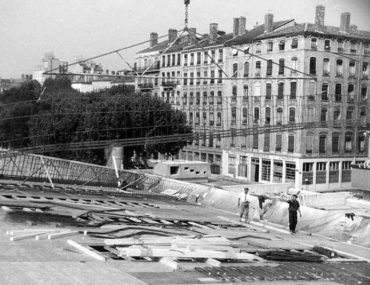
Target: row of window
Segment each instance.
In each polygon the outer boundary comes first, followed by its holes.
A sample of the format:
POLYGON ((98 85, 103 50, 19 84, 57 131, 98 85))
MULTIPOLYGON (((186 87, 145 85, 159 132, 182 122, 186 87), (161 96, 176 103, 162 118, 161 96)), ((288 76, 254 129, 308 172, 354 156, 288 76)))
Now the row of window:
POLYGON ((183 66, 190 66, 199 65, 218 62, 219 63, 223 61, 223 49, 218 49, 216 54, 216 49, 211 49, 213 50, 201 52, 185 53, 182 57, 182 53, 162 55, 161 65, 162 67, 179 66, 181 65, 181 58, 183 61, 183 66))
MULTIPOLYGON (((262 85, 259 81, 254 84, 254 89, 253 96, 264 96, 266 100, 272 99, 273 94, 272 89, 273 86, 272 83, 266 83, 265 86, 264 95, 262 95, 262 85)), ((321 92, 317 92, 322 101, 329 101, 329 83, 323 82, 321 88, 321 92)), ((347 88, 347 98, 349 102, 355 100, 356 87, 354 83, 348 83, 347 88)), ((276 94, 278 100, 283 100, 286 93, 285 86, 284 82, 278 82, 277 85, 277 96, 276 94)), ((343 84, 337 83, 334 88, 335 89, 334 96, 334 101, 341 101, 343 93, 343 84)), ((291 81, 289 85, 289 99, 296 99, 297 95, 297 81, 291 81)), ((309 84, 308 96, 313 96, 313 100, 316 96, 316 82, 312 80, 309 84)), ((368 86, 362 83, 360 91, 360 100, 366 100, 367 98, 368 86)), ((237 85, 232 85, 232 99, 236 100, 236 97, 238 97, 238 89, 237 85)), ((248 98, 249 94, 249 88, 247 84, 243 86, 243 97, 248 98)))
MULTIPOLYGON (((343 162, 335 161, 329 162, 316 162, 316 179, 315 184, 324 184, 328 182, 331 183, 337 183, 340 181, 343 183, 347 182, 351 182, 351 161, 341 161, 343 162), (340 163, 342 170, 342 175, 340 178, 339 176, 340 163), (327 165, 329 171, 329 175, 327 178, 327 165)), ((303 163, 302 184, 313 184, 314 180, 313 181, 314 167, 314 163, 310 162, 307 163, 303 163)))
MULTIPOLYGON (((356 150, 354 144, 354 134, 351 132, 346 132, 345 134, 339 133, 333 133, 331 136, 331 142, 329 146, 328 141, 329 135, 325 133, 320 134, 318 138, 319 146, 318 152, 321 154, 326 154, 329 150, 333 154, 337 154, 341 153, 341 147, 340 142, 343 141, 343 146, 344 152, 350 153, 356 150)), ((306 153, 309 154, 313 153, 313 148, 315 137, 313 134, 306 134, 306 153)), ((357 151, 361 153, 365 152, 365 134, 359 134, 357 140, 357 151)))
MULTIPOLYGON (((344 70, 348 70, 348 76, 354 78, 356 75, 357 66, 356 61, 352 60, 348 60, 348 66, 344 66, 344 60, 342 59, 337 59, 336 62, 335 76, 338 77, 343 77, 344 75, 344 70)), ((309 68, 309 72, 312 76, 317 74, 317 61, 316 57, 310 57, 309 68)), ((330 66, 331 66, 329 58, 324 58, 323 61, 323 76, 330 76, 330 66)), ((361 77, 365 79, 368 79, 369 71, 369 63, 367 62, 363 62, 361 71, 360 76, 361 77)))
MULTIPOLYGON (((354 144, 354 135, 351 131, 344 134, 340 133, 333 133, 331 136, 331 142, 329 146, 328 141, 328 134, 323 133, 319 135, 318 140, 316 139, 314 134, 307 134, 305 145, 307 154, 317 153, 326 155, 330 150, 332 154, 347 153, 352 153, 356 151, 363 154, 365 151, 365 135, 359 133, 357 140, 357 149, 354 144), (314 141, 318 142, 318 150, 314 149, 314 141), (341 140, 343 144, 341 147, 341 140)), ((271 151, 280 152, 285 151, 292 154, 295 150, 295 141, 296 137, 292 134, 288 134, 287 139, 287 144, 282 145, 283 135, 281 134, 275 134, 275 144, 271 146, 271 134, 265 133, 263 136, 263 146, 262 151, 267 152, 271 151)), ((252 134, 252 149, 260 149, 260 134, 252 134)), ((235 146, 236 139, 237 135, 236 130, 231 132, 231 146, 235 146)), ((247 145, 247 136, 245 139, 247 145)))
MULTIPOLYGON (((336 47, 336 51, 341 52, 349 51, 350 53, 355 54, 357 53, 358 47, 356 42, 350 42, 348 46, 344 41, 338 39, 336 47)), ((280 40, 276 46, 273 40, 266 43, 266 52, 277 52, 285 51, 287 46, 286 40, 280 40)), ((325 39, 322 43, 322 49, 325 51, 334 51, 333 41, 329 39, 325 39)), ((318 38, 311 38, 310 47, 313 50, 317 50, 320 44, 318 38)), ((292 38, 290 42, 290 49, 297 49, 299 43, 298 38, 292 38)), ((255 53, 262 53, 262 46, 263 48, 262 42, 257 42, 255 46, 255 53)), ((365 51, 369 51, 369 44, 364 44, 365 51)), ((233 56, 237 56, 239 51, 233 50, 233 56)))
MULTIPOLYGON (((283 75, 286 73, 285 69, 289 69, 293 73, 297 72, 298 64, 298 57, 291 57, 291 63, 289 67, 286 66, 284 58, 279 59, 279 61, 275 63, 270 59, 266 61, 266 76, 273 76, 273 68, 274 64, 278 68, 277 73, 279 75, 283 75)), ((336 66, 335 77, 344 77, 344 70, 348 70, 349 77, 356 77, 356 70, 357 66, 356 61, 352 60, 348 61, 348 68, 346 65, 344 68, 344 59, 336 59, 336 66)), ((250 77, 250 66, 249 62, 245 62, 240 68, 238 63, 233 63, 232 68, 232 77, 237 79, 241 75, 245 78, 250 77)), ((310 57, 309 72, 312 76, 317 74, 317 61, 316 57, 310 57)), ((323 76, 330 76, 330 58, 323 58, 323 76)), ((369 62, 363 62, 360 77, 365 78, 365 79, 369 77, 369 62)), ((257 77, 262 76, 262 61, 255 61, 255 73, 251 75, 257 77)))

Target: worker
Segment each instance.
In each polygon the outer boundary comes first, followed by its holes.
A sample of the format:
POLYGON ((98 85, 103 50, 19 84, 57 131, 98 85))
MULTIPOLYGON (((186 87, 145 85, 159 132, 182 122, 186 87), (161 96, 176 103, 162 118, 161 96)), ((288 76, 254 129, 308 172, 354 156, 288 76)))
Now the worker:
POLYGON ((287 201, 289 205, 289 210, 288 208, 289 214, 289 227, 291 234, 292 234, 296 233, 297 217, 297 212, 299 212, 301 218, 302 216, 300 209, 300 205, 298 201, 297 200, 297 195, 295 194, 293 194, 290 200, 287 201))
POLYGON ((258 196, 259 208, 260 209, 259 212, 260 220, 261 220, 265 219, 263 218, 265 211, 264 207, 263 206, 264 202, 265 203, 267 197, 264 195, 260 195, 258 196))
POLYGON ((240 221, 243 222, 243 221, 248 223, 249 221, 249 211, 250 199, 250 195, 248 194, 249 190, 248 188, 244 188, 244 193, 239 197, 238 202, 238 208, 240 205, 240 221))

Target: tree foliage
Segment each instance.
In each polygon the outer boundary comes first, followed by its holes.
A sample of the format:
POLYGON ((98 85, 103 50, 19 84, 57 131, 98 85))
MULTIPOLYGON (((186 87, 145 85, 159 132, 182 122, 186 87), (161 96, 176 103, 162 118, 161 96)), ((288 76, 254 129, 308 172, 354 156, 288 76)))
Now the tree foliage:
MULTIPOLYGON (((127 160, 134 152, 143 154, 156 152, 176 154, 188 142, 170 142, 154 145, 149 143, 150 137, 177 134, 191 133, 191 128, 186 125, 185 115, 180 111, 172 109, 170 105, 155 97, 135 92, 133 86, 120 85, 104 91, 82 94, 71 88, 70 82, 66 77, 57 79, 49 79, 44 83, 45 90, 40 101, 36 102, 29 102, 25 105, 18 103, 24 98, 36 99, 40 94, 40 85, 32 89, 30 85, 24 92, 24 97, 20 96, 14 106, 19 107, 10 108, 5 116, 13 117, 19 114, 25 114, 21 121, 23 131, 12 132, 13 120, 8 120, 8 124, 0 124, 2 131, 6 127, 8 140, 23 138, 29 138, 11 142, 9 146, 16 147, 50 145, 56 145, 83 142, 109 141, 132 138, 141 138, 140 145, 124 147, 124 155, 127 160)), ((56 150, 47 154, 64 158, 80 160, 93 163, 105 163, 104 154, 104 149, 85 149, 71 152, 67 148, 62 150, 56 150)), ((6 102, 5 98, 0 97, 0 102, 6 102)), ((5 137, 1 137, 2 141, 5 141, 5 137)), ((6 98, 11 97, 8 93, 6 98)))

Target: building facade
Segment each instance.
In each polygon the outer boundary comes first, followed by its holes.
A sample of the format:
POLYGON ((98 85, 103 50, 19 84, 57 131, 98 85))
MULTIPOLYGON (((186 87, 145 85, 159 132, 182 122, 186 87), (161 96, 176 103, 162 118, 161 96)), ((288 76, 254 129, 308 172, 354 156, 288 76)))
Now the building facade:
POLYGON ((364 161, 367 155, 367 140, 364 133, 369 126, 368 71, 370 33, 357 30, 355 26, 350 26, 350 14, 342 13, 340 27, 324 26, 325 7, 317 6, 315 24, 306 24, 287 23, 281 26, 279 22, 276 28, 271 14, 266 15, 263 33, 250 38, 244 36, 228 41, 228 71, 232 74, 238 73, 236 77, 245 77, 245 80, 228 81, 227 94, 231 92, 230 117, 230 129, 236 128, 234 133, 246 126, 246 136, 232 135, 223 155, 223 174, 246 178, 249 181, 272 183, 291 183, 300 189, 320 190, 347 187, 351 186, 351 162, 356 161, 364 161), (249 49, 238 58, 237 51, 249 49), (280 127, 270 133, 271 125, 280 127))
MULTIPOLYGON (((254 182, 269 183, 290 183, 300 189, 321 190, 347 187, 351 186, 351 162, 363 162, 367 155, 368 138, 364 133, 369 127, 369 54, 370 32, 362 31, 350 24, 350 13, 341 14, 339 28, 325 25, 325 7, 319 5, 316 9, 315 22, 299 24, 292 20, 274 22, 273 14, 266 14, 264 23, 247 31, 244 17, 234 18, 233 33, 229 35, 219 31, 217 24, 211 24, 209 34, 198 37, 196 42, 181 37, 166 51, 176 36, 169 34, 169 40, 153 46, 160 58, 159 69, 156 73, 161 80, 151 91, 186 113, 189 124, 193 126, 195 137, 193 144, 184 148, 180 154, 182 159, 207 161, 211 163, 213 172, 254 182)), ((138 55, 138 60, 153 55, 147 50, 138 55)))

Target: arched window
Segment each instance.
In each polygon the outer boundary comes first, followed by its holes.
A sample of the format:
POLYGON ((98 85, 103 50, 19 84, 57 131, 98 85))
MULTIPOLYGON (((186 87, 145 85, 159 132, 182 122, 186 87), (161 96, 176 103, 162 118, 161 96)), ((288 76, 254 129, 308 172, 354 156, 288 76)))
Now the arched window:
POLYGON ((237 87, 238 86, 234 85, 232 87, 232 101, 236 101, 237 95, 237 87))
POLYGON ((348 101, 352 102, 354 99, 354 93, 355 87, 354 89, 354 84, 350 83, 348 85, 348 101))
POLYGON ((236 123, 236 115, 237 111, 236 107, 232 107, 231 110, 231 124, 235 125, 236 123))
POLYGON ((242 117, 243 115, 242 119, 242 123, 243 125, 247 125, 248 123, 248 109, 247 107, 243 107, 242 112, 242 117))
POLYGON ((320 134, 319 137, 319 153, 321 154, 325 154, 326 152, 327 139, 327 135, 325 134, 320 134))
POLYGON ((332 152, 333 154, 338 153, 339 153, 340 147, 339 142, 340 144, 340 133, 333 133, 332 136, 332 152))
POLYGON ((276 123, 277 125, 281 125, 283 121, 283 109, 282 107, 278 107, 277 110, 276 119, 276 123))
POLYGON ((328 39, 327 38, 324 42, 324 47, 325 51, 330 51, 330 40, 328 39))
POLYGON ((281 58, 280 60, 279 58, 279 68, 278 73, 279 75, 283 75, 284 74, 285 66, 285 59, 281 58))
POLYGON ((261 96, 261 83, 258 82, 254 84, 254 96, 261 96))
POLYGON ((321 97, 322 101, 328 101, 328 94, 329 84, 327 83, 323 83, 322 86, 322 90, 321 97))
POLYGON ((353 144, 352 133, 350 132, 346 132, 345 135, 345 152, 351 152, 353 148, 353 144))
POLYGON ((307 135, 306 133, 306 152, 307 154, 311 154, 313 151, 313 145, 314 135, 312 133, 308 133, 307 135))
POLYGON ((365 135, 362 133, 360 133, 358 137, 358 151, 362 153, 363 152, 365 152, 365 135))
POLYGON ((266 95, 265 99, 270 100, 271 100, 272 92, 272 87, 271 83, 266 83, 266 95))
POLYGON ((298 38, 294 38, 292 39, 291 48, 294 49, 298 48, 298 38))
POLYGON ((311 38, 311 49, 316 50, 317 50, 317 38, 311 38))
POLYGON ((234 63, 233 66, 233 72, 232 77, 234 78, 238 77, 238 63, 234 63))
POLYGON ((247 84, 246 83, 243 87, 244 92, 243 93, 243 103, 247 103, 248 101, 249 89, 247 84))
POLYGON ((289 134, 288 137, 288 152, 293 153, 294 151, 294 144, 295 136, 293 134, 289 134))
POLYGON ((284 97, 284 84, 283 82, 279 82, 278 85, 278 94, 277 98, 278 100, 282 100, 284 97))
POLYGON ((270 107, 266 107, 265 110, 265 123, 266 125, 270 125, 271 119, 271 109, 270 107))
POLYGON ((259 124, 260 114, 259 110, 260 111, 258 107, 255 107, 254 110, 254 124, 259 124))
POLYGON ((289 109, 289 123, 294 123, 295 121, 295 109, 296 108, 292 107, 290 108, 289 109))
POLYGON ((271 41, 270 40, 267 44, 267 50, 268 52, 272 52, 273 50, 273 42, 271 41))
POLYGON ((310 57, 310 63, 309 67, 310 69, 309 71, 311 75, 316 75, 316 57, 310 57))
POLYGON ((282 39, 279 43, 279 51, 284 51, 285 49, 285 41, 283 40, 282 39))
POLYGON ((245 77, 249 77, 249 62, 245 62, 244 65, 244 72, 243 76, 245 77))
POLYGON ((294 69, 290 72, 295 73, 297 68, 298 68, 298 58, 296 57, 292 57, 291 60, 291 68, 294 69))
POLYGON ((272 60, 267 60, 267 63, 266 76, 271 76, 272 74, 273 64, 272 60))
POLYGON ((327 110, 326 108, 322 108, 321 110, 320 121, 322 122, 326 122, 327 120, 327 110))

